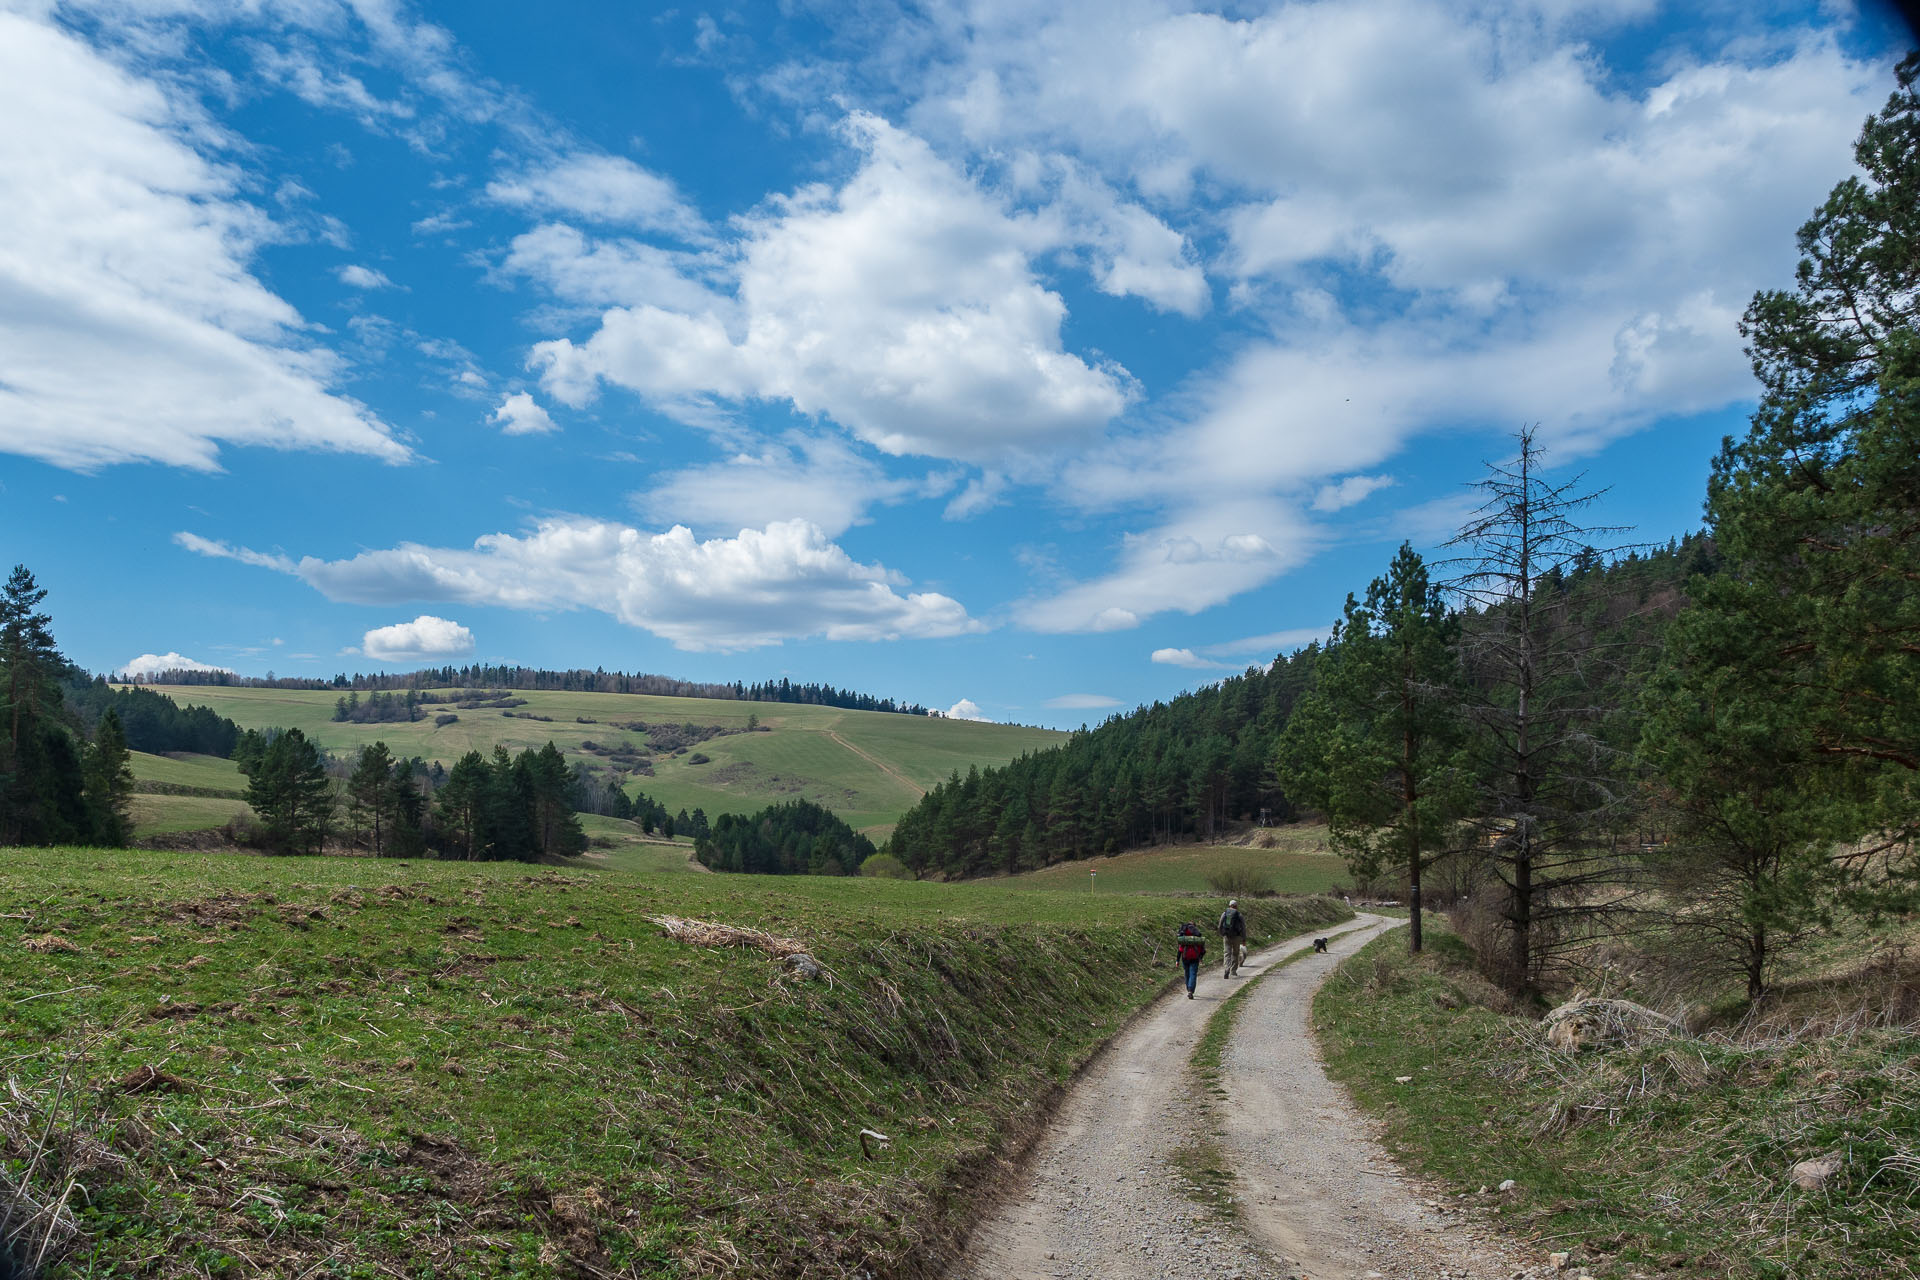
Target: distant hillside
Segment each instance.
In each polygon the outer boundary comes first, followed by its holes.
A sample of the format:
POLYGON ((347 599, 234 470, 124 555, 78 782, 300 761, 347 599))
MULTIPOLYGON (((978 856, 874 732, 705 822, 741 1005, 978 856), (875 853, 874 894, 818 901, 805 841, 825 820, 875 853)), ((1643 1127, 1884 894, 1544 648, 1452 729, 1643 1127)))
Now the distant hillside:
POLYGON ((916 715, 931 714, 921 705, 863 693, 818 682, 796 683, 787 678, 750 684, 689 681, 661 675, 580 669, 552 670, 503 665, 468 664, 396 673, 340 673, 330 679, 303 677, 250 677, 223 670, 166 670, 134 678, 134 683, 156 686, 206 686, 290 690, 393 691, 449 688, 499 688, 522 692, 611 693, 784 703, 916 715))
POLYGON ((149 688, 183 702, 202 704, 244 728, 297 727, 333 755, 348 755, 378 739, 400 757, 418 756, 449 767, 470 749, 490 753, 497 744, 515 753, 553 741, 570 762, 619 778, 629 794, 642 792, 674 811, 751 814, 773 803, 804 798, 822 806, 870 836, 884 836, 899 816, 945 778, 977 768, 992 768, 1066 740, 1051 730, 801 704, 587 692, 520 690, 503 699, 454 688, 418 689, 417 718, 358 723, 335 720, 346 694, 335 690, 199 685, 149 688))
MULTIPOLYGON (((1272 663, 1074 734, 1058 748, 960 778, 934 789, 898 821, 889 850, 916 871, 968 876, 1021 872, 1167 840, 1210 837, 1228 823, 1297 817, 1294 805, 1273 777, 1270 763, 1277 740, 1296 702, 1311 687, 1321 647, 1314 645, 1272 663)), ((1715 572, 1718 560, 1710 540, 1699 534, 1644 554, 1636 551, 1611 562, 1584 555, 1572 571, 1543 578, 1540 585, 1564 598, 1563 625, 1604 641, 1621 657, 1608 667, 1613 686, 1597 691, 1607 705, 1626 706, 1655 659, 1662 630, 1685 602, 1684 585, 1692 574, 1715 572)))

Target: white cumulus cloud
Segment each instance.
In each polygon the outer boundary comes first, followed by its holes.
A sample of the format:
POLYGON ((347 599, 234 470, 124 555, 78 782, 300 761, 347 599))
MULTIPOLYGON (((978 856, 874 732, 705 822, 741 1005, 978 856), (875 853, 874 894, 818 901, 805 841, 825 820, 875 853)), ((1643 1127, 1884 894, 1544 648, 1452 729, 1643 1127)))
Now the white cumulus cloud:
POLYGON ((358 264, 349 264, 339 268, 336 273, 341 282, 353 288, 371 291, 397 287, 392 280, 379 270, 358 264))
POLYGON ((563 337, 535 345, 531 358, 550 394, 570 404, 585 404, 604 382, 628 388, 662 408, 705 420, 714 404, 760 399, 785 401, 802 414, 823 414, 887 452, 982 460, 1086 437, 1120 413, 1133 394, 1132 379, 1115 366, 1091 365, 1061 346, 1065 303, 1038 280, 1030 259, 1053 244, 1053 230, 1007 210, 919 139, 873 116, 855 113, 845 130, 864 162, 843 187, 807 186, 741 219, 732 295, 696 312, 646 300, 609 310, 584 344, 563 337))
POLYGON ((1168 665, 1198 670, 1210 670, 1225 669, 1230 665, 1201 657, 1189 648, 1168 648, 1155 649, 1150 656, 1150 661, 1156 664, 1168 665))
POLYGON ((526 392, 508 394, 489 417, 488 421, 500 427, 504 435, 544 434, 560 430, 549 413, 526 392))
POLYGON ((661 522, 688 524, 696 530, 728 533, 778 520, 806 519, 832 538, 864 520, 873 505, 899 502, 921 488, 912 481, 890 478, 878 464, 839 439, 791 432, 780 440, 738 452, 720 461, 657 475, 634 499, 640 510, 661 522))
POLYGON ((1358 504, 1374 493, 1395 483, 1391 476, 1377 475, 1357 475, 1347 477, 1337 483, 1322 486, 1316 494, 1312 506, 1318 512, 1336 512, 1358 504))
POLYGON ((593 220, 674 234, 686 239, 701 239, 708 233, 704 221, 686 202, 672 181, 621 157, 577 152, 519 174, 494 180, 487 188, 488 197, 499 203, 547 212, 568 213, 593 220))
POLYGON ((253 566, 291 574, 297 570, 291 558, 279 553, 265 553, 244 547, 237 547, 223 541, 208 539, 186 531, 174 533, 172 540, 184 549, 207 558, 230 559, 253 566))
POLYGON ((948 719, 983 721, 988 719, 983 713, 979 705, 972 700, 964 697, 951 706, 945 714, 948 719))
POLYGON ((129 679, 150 677, 165 671, 227 672, 229 668, 197 661, 172 650, 165 654, 144 653, 130 660, 120 668, 119 674, 129 679))
POLYGON ((183 546, 291 572, 335 601, 383 605, 414 601, 443 601, 539 611, 591 608, 659 636, 686 650, 740 650, 806 637, 867 641, 954 636, 985 629, 959 602, 941 593, 905 591, 907 579, 881 565, 857 562, 808 520, 790 520, 703 541, 682 525, 654 535, 616 522, 551 518, 524 536, 501 533, 482 536, 469 550, 408 543, 334 562, 306 556, 296 564, 200 539, 183 546))
POLYGON ((470 629, 458 623, 432 615, 421 615, 411 621, 368 630, 364 635, 361 651, 369 659, 386 662, 443 659, 472 654, 475 640, 470 629))

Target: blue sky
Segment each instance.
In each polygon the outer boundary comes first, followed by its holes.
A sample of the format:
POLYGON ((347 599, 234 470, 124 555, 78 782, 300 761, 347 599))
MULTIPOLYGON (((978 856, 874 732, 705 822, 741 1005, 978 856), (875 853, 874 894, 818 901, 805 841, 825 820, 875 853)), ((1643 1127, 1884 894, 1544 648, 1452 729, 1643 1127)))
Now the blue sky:
POLYGON ((1752 404, 1736 321, 1753 291, 1791 280, 1793 231, 1849 166, 1851 138, 1886 97, 1902 36, 1881 11, 1850 6, 1555 0, 1247 4, 1195 10, 1167 3, 691 6, 370 0, 0 0, 0 550, 47 585, 62 648, 95 671, 172 655, 249 674, 309 675, 467 660, 616 668, 728 681, 790 674, 1002 720, 1069 726, 1186 689, 1318 635, 1404 538, 1430 551, 1458 524, 1469 484, 1523 422, 1611 494, 1596 517, 1658 540, 1696 528, 1710 455, 1752 404))

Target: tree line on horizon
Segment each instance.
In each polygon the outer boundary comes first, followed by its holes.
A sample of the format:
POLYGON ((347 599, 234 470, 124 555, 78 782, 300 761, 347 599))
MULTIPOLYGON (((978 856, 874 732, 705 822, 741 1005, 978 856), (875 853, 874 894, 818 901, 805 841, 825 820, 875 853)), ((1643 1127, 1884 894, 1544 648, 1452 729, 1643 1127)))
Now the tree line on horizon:
POLYGON ((788 678, 758 682, 696 682, 660 675, 580 669, 558 671, 510 665, 468 664, 424 668, 402 673, 340 673, 329 679, 309 677, 245 676, 225 670, 164 669, 129 677, 125 682, 135 684, 389 693, 451 687, 531 691, 632 694, 810 705, 921 716, 931 713, 920 704, 862 693, 821 682, 795 682, 788 678))

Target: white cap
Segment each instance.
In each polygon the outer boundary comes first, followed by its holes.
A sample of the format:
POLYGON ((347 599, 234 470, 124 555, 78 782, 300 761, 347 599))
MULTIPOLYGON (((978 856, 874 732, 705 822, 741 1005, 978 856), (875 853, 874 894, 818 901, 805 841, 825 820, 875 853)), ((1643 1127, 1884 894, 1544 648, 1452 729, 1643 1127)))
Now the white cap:
POLYGON ((1230 899, 1229 904, 1230 907, 1237 907, 1237 899, 1230 899))

